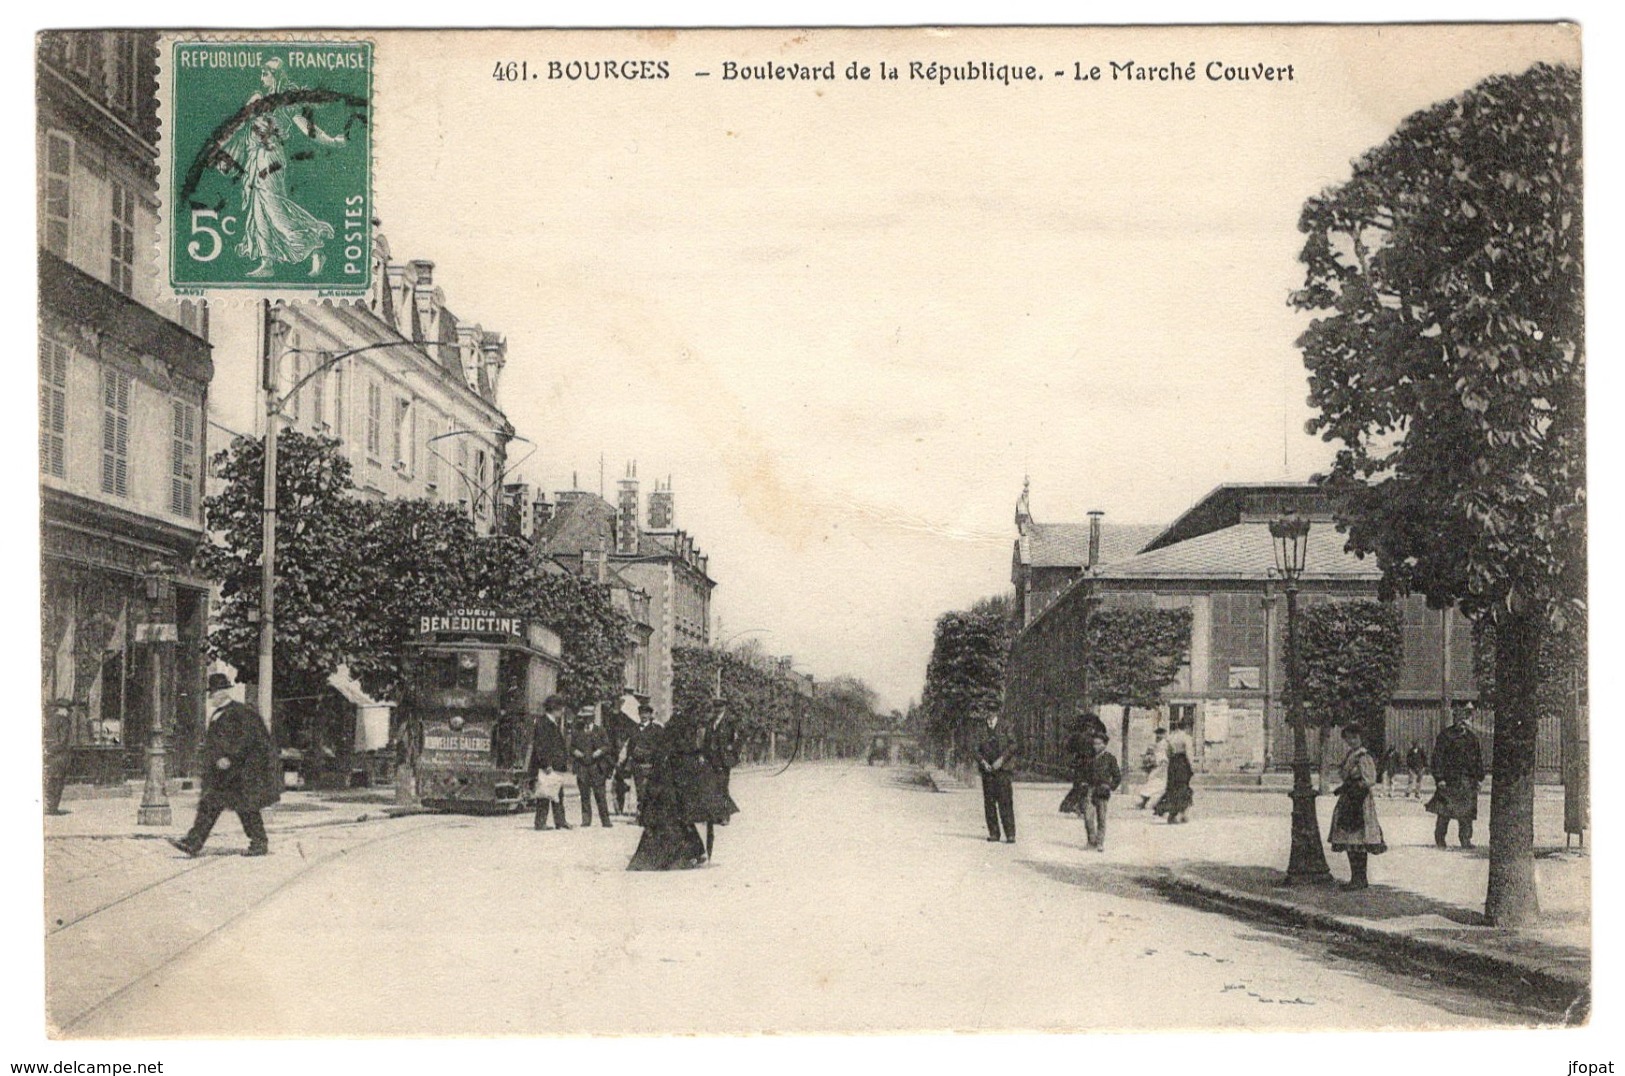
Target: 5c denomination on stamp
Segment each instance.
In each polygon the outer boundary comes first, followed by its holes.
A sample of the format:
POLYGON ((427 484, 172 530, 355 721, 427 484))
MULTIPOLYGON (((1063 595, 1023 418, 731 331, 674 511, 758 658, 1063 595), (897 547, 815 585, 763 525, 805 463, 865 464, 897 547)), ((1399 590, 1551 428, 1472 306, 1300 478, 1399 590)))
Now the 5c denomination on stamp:
POLYGON ((166 279, 176 296, 193 296, 224 292, 339 298, 364 294, 370 283, 372 260, 372 135, 373 52, 370 41, 253 40, 172 41, 166 60, 163 141, 166 279))

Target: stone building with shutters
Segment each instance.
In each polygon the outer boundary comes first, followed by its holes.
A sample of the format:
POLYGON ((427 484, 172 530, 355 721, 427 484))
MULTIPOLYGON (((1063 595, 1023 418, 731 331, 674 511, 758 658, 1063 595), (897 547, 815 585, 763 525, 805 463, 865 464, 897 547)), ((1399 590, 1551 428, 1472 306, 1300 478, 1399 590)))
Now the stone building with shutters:
MULTIPOLYGON (((350 465, 357 496, 369 499, 419 499, 455 506, 482 536, 502 529, 512 517, 508 475, 516 432, 497 401, 508 352, 504 336, 455 314, 429 260, 396 261, 375 221, 372 288, 364 301, 351 304, 217 304, 211 327, 219 369, 211 418, 222 447, 238 434, 262 439, 266 427, 267 375, 274 375, 278 393, 287 397, 279 418, 279 428, 334 438, 350 465)), ((393 703, 371 699, 343 666, 320 699, 287 700, 276 705, 279 735, 292 760, 296 751, 302 780, 327 784, 357 783, 385 773, 393 703)))
MULTIPOLYGON (((1347 553, 1324 495, 1310 482, 1222 484, 1126 556, 1102 557, 1070 582, 1017 632, 1007 671, 1006 707, 1036 768, 1063 773, 1066 724, 1083 695, 1084 621, 1097 608, 1186 608, 1193 614, 1189 657, 1157 708, 1127 714, 1128 744, 1123 744, 1124 713, 1116 706, 1100 707, 1115 750, 1123 760, 1138 760, 1156 725, 1183 719, 1191 723, 1198 772, 1253 777, 1290 768, 1293 739, 1285 710, 1285 594, 1274 567, 1269 521, 1292 511, 1311 520, 1305 568, 1299 587, 1300 609, 1318 602, 1376 598, 1380 573, 1374 561, 1347 553)), ((1394 692, 1381 724, 1365 731, 1373 751, 1420 742, 1429 752, 1450 708, 1468 701, 1479 703, 1474 720, 1487 753, 1491 745, 1494 713, 1479 699, 1470 623, 1454 609, 1432 610, 1416 595, 1402 598, 1403 658, 1394 692)), ((1562 762, 1558 722, 1542 718, 1536 761, 1542 780, 1556 780, 1562 762)), ((1318 763, 1320 748, 1315 740, 1310 748, 1318 763)))
POLYGON ((432 260, 395 261, 375 221, 373 287, 363 303, 221 307, 210 326, 221 368, 215 387, 215 422, 223 431, 261 438, 265 427, 265 372, 273 366, 281 394, 305 380, 282 409, 281 427, 338 439, 360 496, 375 499, 424 499, 458 506, 482 535, 499 528, 514 429, 497 401, 508 349, 503 335, 457 316, 435 278, 432 260), (333 355, 356 353, 325 366, 333 355))
POLYGON ((210 585, 189 570, 193 552, 203 535, 201 506, 213 365, 206 312, 201 304, 161 301, 148 256, 157 226, 156 34, 136 31, 43 32, 37 39, 36 139, 39 312, 39 461, 42 555, 42 710, 65 705, 70 715, 70 781, 111 786, 142 773, 155 729, 168 736, 170 773, 191 772, 204 718, 204 652, 210 585))
POLYGON ((633 661, 642 663, 641 679, 660 722, 670 719, 674 684, 673 652, 680 647, 708 646, 710 597, 716 584, 709 574, 709 559, 687 532, 675 526, 675 498, 669 478, 650 493, 646 526, 635 463, 620 481, 615 505, 591 492, 575 489, 555 493, 554 501, 539 511, 534 539, 537 553, 573 572, 596 576, 602 571, 644 596, 637 612, 646 618, 649 631, 643 642, 635 641, 633 661))

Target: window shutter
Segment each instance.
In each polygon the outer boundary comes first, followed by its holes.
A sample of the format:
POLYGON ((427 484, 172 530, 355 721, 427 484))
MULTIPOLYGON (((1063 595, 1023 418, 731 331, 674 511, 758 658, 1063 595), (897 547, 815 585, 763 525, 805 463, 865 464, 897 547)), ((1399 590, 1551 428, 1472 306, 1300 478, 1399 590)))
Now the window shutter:
POLYGON ((65 476, 66 379, 67 375, 68 349, 55 341, 41 341, 40 400, 39 430, 40 464, 42 473, 61 478, 65 476))
POLYGON ((129 433, 129 417, 131 382, 129 375, 117 370, 103 367, 103 402, 101 487, 103 492, 117 496, 128 496, 129 488, 128 461, 129 433))

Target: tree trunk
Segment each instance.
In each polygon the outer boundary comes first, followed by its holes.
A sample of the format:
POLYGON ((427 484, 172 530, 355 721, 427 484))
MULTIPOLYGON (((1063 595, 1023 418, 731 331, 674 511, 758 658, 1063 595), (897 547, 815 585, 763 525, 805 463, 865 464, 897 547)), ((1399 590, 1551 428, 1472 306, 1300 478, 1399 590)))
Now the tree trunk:
POLYGON ((1485 914, 1496 927, 1519 927, 1538 919, 1539 909, 1534 864, 1534 776, 1538 721, 1539 653, 1544 625, 1539 616, 1524 612, 1505 613, 1495 624, 1495 718, 1490 820, 1490 864, 1485 914))

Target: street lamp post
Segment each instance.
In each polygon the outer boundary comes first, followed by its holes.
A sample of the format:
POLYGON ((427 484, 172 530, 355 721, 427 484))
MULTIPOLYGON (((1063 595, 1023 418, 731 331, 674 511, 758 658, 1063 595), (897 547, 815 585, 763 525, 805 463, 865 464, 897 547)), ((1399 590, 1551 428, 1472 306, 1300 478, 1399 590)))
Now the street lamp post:
POLYGON ((162 688, 163 657, 160 644, 174 641, 176 628, 170 609, 173 569, 164 561, 156 561, 143 572, 146 602, 146 622, 138 626, 138 637, 148 644, 150 658, 149 673, 150 717, 149 743, 146 753, 146 776, 141 804, 138 809, 137 825, 145 826, 169 826, 172 822, 172 809, 167 797, 165 727, 162 688))
POLYGON ((1269 526, 1277 569, 1284 580, 1287 606, 1287 672, 1288 710, 1293 729, 1294 745, 1290 855, 1286 880, 1288 885, 1311 885, 1331 882, 1331 876, 1319 833, 1315 791, 1313 787, 1297 645, 1297 604, 1298 582, 1304 569, 1310 520, 1294 514, 1271 521, 1269 526))

